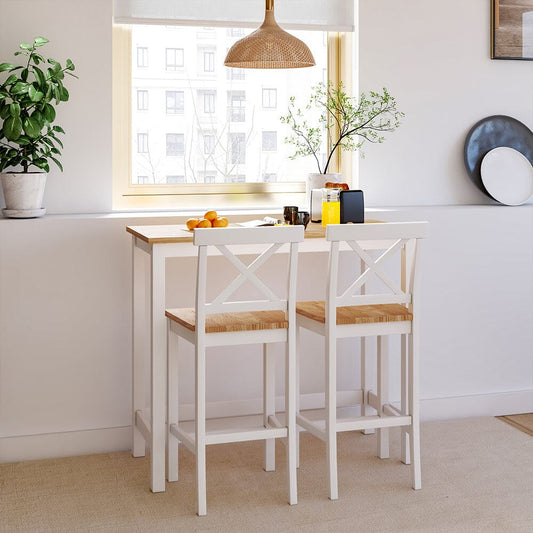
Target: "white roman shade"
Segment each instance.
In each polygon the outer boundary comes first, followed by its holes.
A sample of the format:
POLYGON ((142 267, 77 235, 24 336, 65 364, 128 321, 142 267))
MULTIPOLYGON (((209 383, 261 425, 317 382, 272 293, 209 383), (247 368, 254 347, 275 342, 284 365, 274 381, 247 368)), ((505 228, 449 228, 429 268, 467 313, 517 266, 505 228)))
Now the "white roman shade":
MULTIPOLYGON (((265 10, 265 0, 114 0, 114 22, 121 24, 144 24, 189 25, 240 27, 256 27, 263 22, 265 10)), ((285 28, 331 31, 354 31, 354 0, 276 0, 275 5, 276 21, 285 28)))

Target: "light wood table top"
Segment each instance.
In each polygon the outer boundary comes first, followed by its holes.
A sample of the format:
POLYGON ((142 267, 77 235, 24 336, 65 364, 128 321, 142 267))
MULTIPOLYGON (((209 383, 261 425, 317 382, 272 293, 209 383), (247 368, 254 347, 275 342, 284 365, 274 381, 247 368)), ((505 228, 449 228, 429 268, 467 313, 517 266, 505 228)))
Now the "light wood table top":
MULTIPOLYGON (((183 243, 192 242, 193 238, 193 232, 187 229, 184 224, 167 224, 165 225, 154 225, 132 226, 127 226, 125 230, 148 244, 161 243, 183 243)), ((305 239, 321 238, 325 238, 325 228, 319 223, 310 223, 304 232, 305 239)), ((365 223, 375 223, 381 221, 375 220, 366 220, 365 223)), ((213 228, 213 231, 220 231, 225 228, 213 228)))

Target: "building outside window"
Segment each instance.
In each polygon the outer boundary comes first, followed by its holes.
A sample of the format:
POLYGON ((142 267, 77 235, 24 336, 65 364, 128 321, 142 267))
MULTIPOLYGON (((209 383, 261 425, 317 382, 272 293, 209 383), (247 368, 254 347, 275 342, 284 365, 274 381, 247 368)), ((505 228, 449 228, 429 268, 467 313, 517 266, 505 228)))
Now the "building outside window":
POLYGON ((148 143, 148 134, 146 133, 138 133, 137 136, 137 152, 140 153, 147 153, 149 152, 148 143))
POLYGON ((216 175, 213 175, 209 174, 204 176, 204 183, 209 184, 215 183, 216 179, 216 175))
POLYGON ((150 183, 149 176, 145 175, 137 175, 136 183, 139 184, 146 184, 150 183))
POLYGON ((166 133, 166 156, 184 156, 184 133, 166 133))
POLYGON ((277 108, 277 88, 262 88, 262 104, 263 108, 277 108))
POLYGON ((268 183, 272 183, 277 181, 277 174, 275 173, 264 173, 263 176, 263 182, 268 183))
POLYGON ((228 68, 227 71, 227 75, 228 79, 233 80, 245 80, 245 73, 246 69, 240 68, 228 68))
POLYGON ((166 91, 166 114, 184 114, 184 91, 176 91, 172 90, 170 91, 166 91))
POLYGON ((147 68, 148 66, 148 47, 137 47, 137 67, 140 68, 147 68))
POLYGON ((215 52, 211 50, 204 50, 203 53, 203 71, 207 73, 211 73, 215 72, 215 52))
POLYGON ((262 131, 262 150, 272 152, 277 150, 277 131, 262 131))
POLYGON ((215 135, 210 134, 206 134, 205 136, 204 134, 204 154, 207 155, 211 155, 215 153, 215 135))
POLYGON ((148 90, 137 90, 137 110, 140 111, 147 111, 148 109, 148 90))
POLYGON ((186 183, 186 179, 184 175, 167 175, 166 178, 166 183, 169 184, 175 184, 186 183))
POLYGON ((166 48, 166 70, 173 71, 184 66, 184 48, 166 48))
POLYGON ((231 158, 231 164, 244 164, 246 159, 246 141, 244 133, 231 133, 230 136, 231 158))
POLYGON ((229 120, 232 122, 246 122, 246 108, 245 110, 246 98, 245 91, 238 90, 240 91, 228 91, 228 110, 229 120))
POLYGON ((211 114, 215 113, 216 109, 216 92, 211 90, 209 91, 201 91, 199 92, 201 100, 201 105, 205 114, 211 114))

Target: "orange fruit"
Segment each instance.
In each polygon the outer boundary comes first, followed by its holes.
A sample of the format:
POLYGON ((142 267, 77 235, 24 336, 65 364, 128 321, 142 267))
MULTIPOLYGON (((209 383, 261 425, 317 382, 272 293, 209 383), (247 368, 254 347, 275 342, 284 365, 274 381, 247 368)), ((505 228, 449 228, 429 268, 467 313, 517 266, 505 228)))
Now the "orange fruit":
POLYGON ((198 225, 195 227, 200 228, 211 228, 212 226, 211 221, 206 219, 202 219, 204 220, 199 221, 198 225))
POLYGON ((211 211, 207 211, 204 216, 204 219, 211 221, 215 220, 217 217, 217 212, 213 210, 209 210, 211 211))
POLYGON ((229 223, 227 218, 223 217, 217 217, 212 223, 213 227, 227 227, 229 223))
POLYGON ((187 220, 186 225, 189 230, 191 230, 197 227, 200 221, 199 219, 195 218, 191 218, 187 220))

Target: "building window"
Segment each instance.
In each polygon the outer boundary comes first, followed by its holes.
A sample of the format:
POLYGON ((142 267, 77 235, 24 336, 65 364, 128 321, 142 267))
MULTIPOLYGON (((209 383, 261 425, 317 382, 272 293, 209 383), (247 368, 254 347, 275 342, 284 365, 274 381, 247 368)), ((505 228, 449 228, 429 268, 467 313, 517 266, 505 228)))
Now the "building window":
POLYGON ((137 67, 140 68, 147 68, 148 66, 148 48, 146 47, 137 47, 137 67))
POLYGON ((277 131, 262 131, 262 151, 277 151, 277 131))
POLYGON ((204 183, 208 184, 215 183, 216 177, 216 175, 205 175, 204 178, 204 183))
POLYGON ((237 175, 230 175, 226 177, 225 182, 228 183, 244 183, 246 180, 246 176, 243 174, 239 174, 237 175))
POLYGON ((184 156, 184 134, 180 133, 166 133, 166 156, 184 156))
POLYGON ((166 91, 166 114, 184 114, 184 91, 166 91))
POLYGON ((136 184, 146 184, 150 183, 149 176, 145 175, 137 175, 136 184))
POLYGON ((184 66, 184 48, 166 48, 166 70, 173 71, 184 66))
POLYGON ((268 183, 272 183, 277 181, 277 174, 275 173, 264 173, 263 176, 263 182, 268 183))
POLYGON ((245 122, 246 118, 245 107, 246 100, 245 91, 228 91, 228 113, 230 122, 245 122))
POLYGON ((231 133, 230 136, 231 160, 231 164, 245 164, 246 156, 246 142, 244 133, 231 133))
POLYGON ((207 73, 214 73, 215 71, 215 52, 210 50, 208 51, 204 50, 203 53, 203 71, 207 73))
POLYGON ((184 175, 167 175, 166 178, 166 183, 169 184, 181 184, 186 183, 186 179, 184 175))
POLYGON ((277 108, 277 88, 262 88, 262 108, 277 108))
POLYGON ((204 154, 207 155, 211 155, 215 153, 215 135, 207 134, 208 135, 204 135, 204 154))
POLYGON ((148 91, 146 90, 137 90, 137 110, 142 111, 147 111, 148 109, 148 91))
POLYGON ((140 153, 147 153, 149 152, 148 143, 148 134, 146 133, 138 133, 137 136, 137 152, 140 153))
POLYGON ((200 91, 201 105, 205 114, 211 114, 215 113, 216 109, 216 91, 200 91))
POLYGON ((227 71, 227 78, 231 80, 245 80, 245 70, 247 69, 239 68, 228 68, 227 71))
POLYGON ((233 27, 227 29, 227 36, 234 37, 240 37, 244 36, 244 29, 242 28, 237 28, 233 27))

